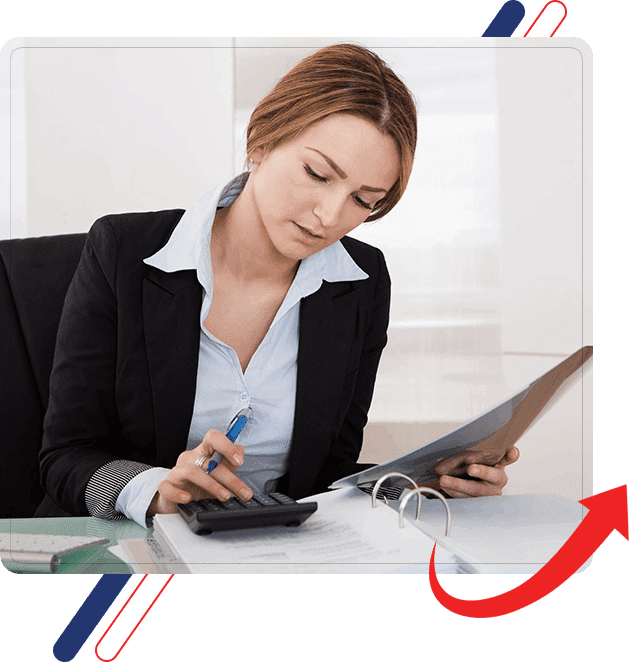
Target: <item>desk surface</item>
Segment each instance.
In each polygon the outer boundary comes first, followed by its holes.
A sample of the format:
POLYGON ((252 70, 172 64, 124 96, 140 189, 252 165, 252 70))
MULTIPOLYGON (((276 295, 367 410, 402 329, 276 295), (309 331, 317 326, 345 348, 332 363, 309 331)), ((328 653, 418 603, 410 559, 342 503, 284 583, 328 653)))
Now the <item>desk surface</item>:
POLYGON ((93 536, 104 537, 110 540, 108 544, 88 549, 62 558, 59 568, 55 574, 132 574, 134 570, 108 550, 109 547, 116 545, 118 541, 124 539, 152 537, 152 529, 148 530, 131 521, 114 522, 90 517, 70 518, 10 519, 0 520, 0 532, 10 532, 31 534, 93 536))

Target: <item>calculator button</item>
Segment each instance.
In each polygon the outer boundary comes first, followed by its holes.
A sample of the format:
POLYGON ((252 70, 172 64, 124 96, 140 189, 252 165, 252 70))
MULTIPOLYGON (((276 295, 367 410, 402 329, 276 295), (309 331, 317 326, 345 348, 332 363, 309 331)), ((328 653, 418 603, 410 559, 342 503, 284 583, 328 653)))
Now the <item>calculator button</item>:
POLYGON ((243 501, 236 497, 235 498, 243 507, 248 509, 253 508, 258 508, 263 507, 259 503, 254 500, 256 499, 252 499, 249 501, 243 501))
POLYGON ((217 501, 213 499, 204 499, 199 501, 205 510, 210 511, 216 511, 220 510, 220 508, 217 501))
POLYGON ((254 499, 263 506, 273 506, 277 505, 277 502, 267 495, 258 494, 260 495, 254 495, 253 499, 254 499))
POLYGON ((233 498, 225 502, 221 502, 221 506, 226 510, 240 510, 244 507, 233 498))
POLYGON ((277 501, 282 504, 291 504, 296 503, 293 499, 283 494, 274 492, 276 493, 270 493, 269 496, 273 498, 277 501))

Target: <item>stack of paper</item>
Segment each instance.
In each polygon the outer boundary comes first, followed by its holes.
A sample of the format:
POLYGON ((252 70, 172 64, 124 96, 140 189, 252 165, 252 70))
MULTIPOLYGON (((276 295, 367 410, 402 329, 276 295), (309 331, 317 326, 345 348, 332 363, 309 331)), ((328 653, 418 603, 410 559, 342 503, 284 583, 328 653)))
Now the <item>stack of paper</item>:
MULTIPOLYGON (((397 513, 381 503, 372 510, 369 498, 357 489, 349 489, 309 497, 302 501, 318 501, 318 511, 299 527, 272 527, 213 533, 207 536, 199 536, 191 532, 180 515, 157 515, 154 520, 154 536, 166 555, 179 558, 185 567, 181 569, 194 574, 201 573, 372 573, 394 572, 418 563, 427 563, 435 542, 411 525, 399 529, 397 513)), ((457 566, 451 554, 438 547, 438 572, 457 572, 457 566)), ((428 565, 418 570, 427 573, 428 565)))
POLYGON ((298 528, 274 527, 222 532, 201 536, 192 533, 179 515, 159 515, 155 517, 155 539, 121 541, 121 556, 136 572, 227 573, 428 573, 432 550, 437 541, 436 568, 438 573, 535 572, 550 560, 582 521, 584 509, 579 503, 556 495, 525 495, 448 500, 452 515, 450 535, 445 537, 445 511, 441 501, 422 498, 421 517, 415 521, 416 509, 414 499, 407 504, 404 527, 399 527, 398 501, 386 506, 381 502, 373 509, 369 497, 355 487, 319 495, 304 500, 316 500, 320 508, 298 528))

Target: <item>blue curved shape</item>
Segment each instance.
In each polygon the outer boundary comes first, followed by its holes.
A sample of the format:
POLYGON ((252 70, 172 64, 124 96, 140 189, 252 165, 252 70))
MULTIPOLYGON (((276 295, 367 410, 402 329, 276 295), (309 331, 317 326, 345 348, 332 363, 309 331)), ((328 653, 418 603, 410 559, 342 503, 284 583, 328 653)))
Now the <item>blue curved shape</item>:
POLYGON ((483 34, 482 37, 510 37, 523 19, 525 14, 525 9, 523 5, 516 0, 508 0, 503 6, 483 34))
POLYGON ((103 575, 58 639, 53 647, 53 655, 61 662, 68 662, 73 659, 132 575, 109 574, 111 575, 103 575))

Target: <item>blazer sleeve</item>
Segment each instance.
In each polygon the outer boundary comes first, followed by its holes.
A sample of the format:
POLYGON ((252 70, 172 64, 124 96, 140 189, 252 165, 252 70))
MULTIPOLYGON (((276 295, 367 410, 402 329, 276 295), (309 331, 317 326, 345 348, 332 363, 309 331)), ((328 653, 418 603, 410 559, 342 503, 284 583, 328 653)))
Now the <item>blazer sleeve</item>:
POLYGON ((313 493, 325 492, 331 483, 345 476, 364 470, 374 465, 357 462, 363 444, 363 431, 368 419, 368 412, 372 401, 377 371, 382 353, 386 345, 390 311, 391 281, 383 254, 379 249, 374 249, 377 254, 377 270, 374 276, 376 280, 369 320, 363 340, 361 354, 352 396, 335 439, 332 444, 323 466, 316 479, 313 493))
POLYGON ((42 485, 54 502, 64 510, 77 515, 90 515, 112 519, 125 519, 114 508, 119 493, 132 478, 150 467, 144 463, 122 459, 118 453, 125 446, 116 413, 115 396, 117 329, 116 273, 117 247, 114 229, 105 216, 94 224, 88 235, 81 259, 66 296, 58 332, 55 355, 51 374, 49 404, 45 418, 42 448, 39 456, 42 485))

